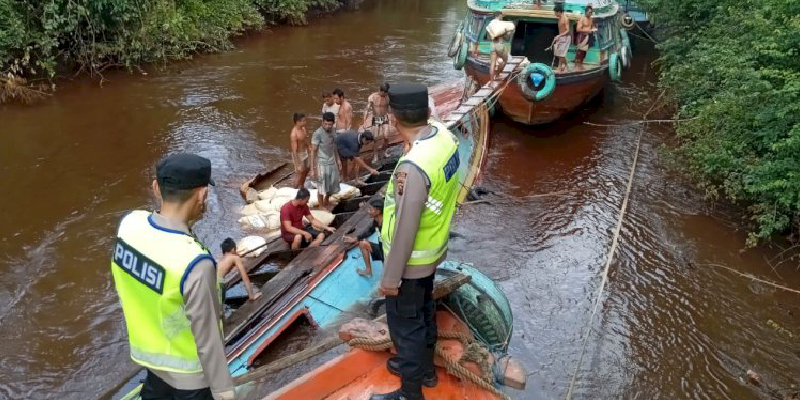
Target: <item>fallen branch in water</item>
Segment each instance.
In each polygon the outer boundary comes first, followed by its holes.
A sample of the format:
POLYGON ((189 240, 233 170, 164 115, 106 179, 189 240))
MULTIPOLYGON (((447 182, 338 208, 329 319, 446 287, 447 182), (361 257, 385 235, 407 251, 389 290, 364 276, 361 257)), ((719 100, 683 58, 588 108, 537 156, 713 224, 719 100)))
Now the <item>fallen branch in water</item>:
POLYGON ((463 205, 480 204, 485 204, 483 203, 491 204, 492 202, 492 201, 484 199, 482 199, 478 200, 468 201, 460 204, 463 206, 463 205))
POLYGON ((1 103, 11 100, 15 100, 23 104, 31 104, 50 96, 50 94, 30 86, 25 79, 12 75, 4 77, 0 75, 0 103, 1 103))
POLYGON ((750 274, 740 272, 732 268, 728 267, 724 265, 711 263, 704 264, 698 264, 700 265, 704 265, 721 268, 725 269, 738 275, 762 283, 772 286, 776 288, 795 293, 800 295, 800 290, 793 289, 767 280, 762 279, 750 274))
POLYGON ((531 199, 536 198, 549 197, 565 195, 574 191, 576 190, 563 190, 559 191, 541 194, 530 195, 519 197, 519 199, 531 199))
POLYGON ((606 124, 587 122, 582 123, 591 126, 606 127, 620 127, 631 126, 650 123, 673 123, 690 121, 695 119, 698 117, 691 117, 693 118, 681 119, 668 119, 648 120, 630 121, 632 122, 621 124, 606 124))
POLYGON ((517 197, 496 199, 496 200, 481 199, 469 201, 460 204, 462 205, 479 204, 488 204, 522 200, 549 197, 562 196, 570 193, 575 190, 563 190, 561 191, 531 195, 517 197))

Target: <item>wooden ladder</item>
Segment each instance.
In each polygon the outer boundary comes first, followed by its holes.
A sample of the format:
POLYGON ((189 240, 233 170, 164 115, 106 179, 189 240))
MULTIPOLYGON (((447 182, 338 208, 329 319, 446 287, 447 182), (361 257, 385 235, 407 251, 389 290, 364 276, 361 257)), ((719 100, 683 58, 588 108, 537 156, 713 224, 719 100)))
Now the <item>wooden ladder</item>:
POLYGON ((497 90, 501 87, 501 86, 511 75, 513 71, 527 58, 523 56, 511 56, 501 72, 497 74, 494 79, 488 82, 482 87, 468 98, 462 102, 460 106, 449 114, 443 121, 448 128, 452 128, 462 117, 484 101, 497 90))

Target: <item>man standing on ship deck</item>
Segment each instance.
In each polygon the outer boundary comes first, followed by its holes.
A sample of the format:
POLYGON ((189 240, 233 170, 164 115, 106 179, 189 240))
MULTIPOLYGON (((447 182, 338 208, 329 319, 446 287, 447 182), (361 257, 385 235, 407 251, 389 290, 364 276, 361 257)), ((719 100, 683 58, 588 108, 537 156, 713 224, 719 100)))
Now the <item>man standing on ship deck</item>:
POLYGON ((429 122, 428 91, 425 85, 402 83, 391 86, 389 93, 389 106, 397 130, 412 147, 400 160, 387 187, 381 236, 386 260, 380 291, 386 296, 387 323, 397 355, 389 360, 387 369, 401 378, 401 387, 393 392, 372 395, 371 400, 423 400, 422 386, 435 386, 437 382, 433 361, 437 334, 432 293, 436 267, 446 258, 451 220, 455 210, 459 184, 458 140, 443 124, 433 121, 429 122))
MULTIPOLYGON (((292 158, 295 169, 295 175, 296 177, 294 186, 297 190, 303 187, 309 170, 308 162, 311 154, 311 146, 307 131, 305 114, 301 113, 293 113, 293 119, 294 125, 290 133, 290 141, 292 158)), ((316 177, 311 178, 316 180, 316 177)))
POLYGON ((178 399, 231 400, 235 397, 233 381, 229 372, 222 335, 221 317, 222 307, 213 256, 191 233, 190 226, 203 217, 209 185, 213 185, 210 160, 193 154, 174 154, 163 159, 156 165, 156 179, 152 184, 153 191, 162 202, 160 211, 154 212, 139 210, 128 213, 119 224, 111 262, 111 270, 122 308, 129 338, 131 359, 148 370, 141 391, 142 400, 178 399))
POLYGON ((371 94, 367 100, 367 106, 364 113, 364 121, 362 127, 365 129, 372 129, 374 139, 373 148, 373 159, 372 163, 376 164, 385 157, 384 153, 388 145, 388 132, 389 128, 388 107, 388 99, 389 83, 384 83, 379 87, 379 91, 371 94))
POLYGON ((323 116, 323 120, 322 124, 314 133, 312 137, 312 154, 311 158, 312 172, 312 176, 317 177, 318 188, 318 203, 320 208, 327 209, 329 205, 328 203, 331 196, 339 192, 340 188, 340 174, 341 166, 335 142, 335 118, 334 114, 330 112, 326 112, 323 116))
POLYGON ((583 62, 589 47, 591 34, 597 32, 597 29, 594 25, 592 18, 593 10, 591 4, 586 4, 584 14, 578 22, 576 28, 577 33, 576 38, 576 49, 575 62, 576 68, 582 70, 583 68, 583 62))
POLYGON ((570 44, 571 44, 569 21, 564 11, 564 2, 556 2, 554 6, 554 13, 558 19, 558 26, 559 34, 554 39, 551 46, 553 49, 554 55, 558 60, 558 72, 567 72, 567 56, 570 44))
POLYGON ((333 91, 333 97, 338 107, 339 105, 336 116, 336 132, 346 131, 351 129, 353 116, 353 106, 345 99, 343 90, 338 88, 333 91))

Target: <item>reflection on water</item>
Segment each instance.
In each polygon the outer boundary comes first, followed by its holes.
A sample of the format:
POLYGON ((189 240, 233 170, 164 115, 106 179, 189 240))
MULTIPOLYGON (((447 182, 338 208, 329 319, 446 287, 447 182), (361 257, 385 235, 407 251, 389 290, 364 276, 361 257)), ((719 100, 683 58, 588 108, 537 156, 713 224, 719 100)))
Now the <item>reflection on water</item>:
MULTIPOLYGON (((154 162, 171 151, 194 151, 211 159, 218 186, 211 193, 207 217, 194 230, 215 253, 224 236, 240 237, 238 184, 267 167, 288 160, 288 135, 293 111, 317 115, 322 91, 342 87, 360 117, 367 97, 384 80, 410 79, 432 84, 461 76, 444 53, 465 6, 459 0, 374 0, 361 11, 321 18, 302 28, 281 28, 241 40, 237 50, 178 64, 148 76, 108 73, 103 89, 87 80, 73 82, 50 101, 36 107, 0 107, 0 180, 6 189, 0 199, 0 308, 0 398, 84 398, 98 395, 135 367, 127 356, 126 333, 110 278, 108 256, 116 224, 125 210, 153 206, 148 189, 154 162)), ((768 320, 800 335, 799 298, 704 265, 713 262, 777 280, 765 261, 766 250, 739 251, 745 238, 721 213, 711 209, 658 163, 658 147, 670 135, 664 126, 647 125, 630 204, 600 315, 596 318, 578 383, 578 398, 644 398, 757 399, 762 393, 738 381, 745 369, 754 369, 775 387, 788 387, 800 374, 800 347, 795 339, 768 326, 768 320)), ((600 101, 558 123, 542 127, 525 127, 500 119, 496 121, 482 184, 497 193, 487 197, 493 203, 464 206, 454 229, 464 237, 453 239, 451 257, 477 264, 506 288, 517 317, 511 351, 521 358, 530 375, 526 392, 508 391, 518 399, 562 398, 579 354, 581 333, 592 306, 629 170, 638 127, 595 127, 581 122, 615 122, 640 118, 654 96, 653 54, 640 50, 622 85, 611 85, 600 101)), ((314 365, 309 362, 273 377, 273 385, 285 383, 314 365)), ((796 271, 781 271, 786 285, 800 287, 796 271)))

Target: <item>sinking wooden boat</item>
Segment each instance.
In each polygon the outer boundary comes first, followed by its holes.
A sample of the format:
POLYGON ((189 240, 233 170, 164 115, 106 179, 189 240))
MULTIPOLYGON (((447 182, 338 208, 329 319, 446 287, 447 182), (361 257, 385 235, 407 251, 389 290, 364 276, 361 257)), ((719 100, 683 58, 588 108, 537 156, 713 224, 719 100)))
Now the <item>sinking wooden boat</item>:
MULTIPOLYGON (((471 280, 440 300, 436 316, 439 336, 434 362, 439 383, 433 388, 423 387, 424 396, 429 399, 446 400, 493 400, 501 398, 503 385, 517 389, 525 388, 526 375, 520 364, 506 353, 507 337, 503 337, 504 343, 491 343, 484 341, 483 336, 487 332, 474 327, 489 323, 507 331, 510 338, 511 326, 511 316, 506 297, 491 280, 470 266, 450 263, 442 268, 437 275, 437 282, 451 278, 455 274, 466 274, 471 280), (472 293, 480 293, 486 311, 478 314, 457 312, 447 305, 473 301, 472 293)), ((353 347, 350 351, 333 359, 267 396, 264 400, 292 400, 296 399, 317 400, 344 400, 367 399, 373 393, 389 392, 399 387, 400 379, 388 371, 386 365, 392 354, 388 329, 383 322, 357 319, 341 326, 339 333, 340 338, 353 347), (376 349, 384 345, 389 348, 382 350, 376 349), (365 350, 360 347, 368 347, 374 351, 365 350)))
POLYGON ((572 40, 567 57, 568 71, 560 72, 552 52, 547 50, 558 31, 553 2, 494 0, 467 0, 468 11, 454 38, 450 53, 457 69, 463 68, 467 76, 476 80, 480 87, 489 81, 491 42, 485 29, 497 11, 502 11, 505 21, 512 22, 516 27, 510 43, 510 58, 520 57, 525 59, 516 68, 499 98, 502 111, 513 120, 521 123, 533 125, 552 122, 583 105, 599 94, 609 80, 618 81, 622 79, 623 69, 628 67, 632 57, 631 48, 626 29, 621 26, 623 13, 617 2, 609 0, 569 0, 564 3, 565 12, 571 23, 572 40), (574 63, 576 51, 575 26, 583 15, 586 4, 592 4, 594 9, 593 19, 598 30, 592 37, 582 67, 574 63), (477 45, 479 51, 476 56, 473 51, 477 45))
MULTIPOLYGON (((355 272, 364 264, 360 250, 341 241, 343 235, 356 236, 372 228, 372 220, 364 210, 359 209, 359 204, 384 188, 396 163, 396 157, 381 165, 379 175, 370 177, 366 186, 360 188, 362 196, 341 202, 333 209, 340 224, 335 233, 326 239, 321 247, 306 249, 273 279, 266 283, 261 290, 264 296, 256 302, 247 303, 232 313, 225 321, 226 340, 231 371, 234 376, 244 374, 261 352, 285 330, 302 318, 315 326, 326 327, 337 322, 342 313, 373 297, 377 291, 383 270, 382 262, 372 262, 373 277, 362 277, 355 272)), ((489 118, 487 105, 479 100, 489 95, 491 90, 477 95, 475 99, 468 99, 462 104, 463 89, 462 81, 432 88, 431 93, 445 125, 449 127, 459 139, 458 151, 462 161, 459 172, 462 187, 457 201, 463 202, 479 175, 488 142, 489 118)), ((277 182, 289 182, 292 174, 283 174, 279 171, 253 178, 241 188, 246 198, 249 189, 262 190, 275 182, 272 178, 279 177, 277 182)), ((388 138, 399 152, 402 140, 397 134, 388 138)), ((378 244, 378 234, 374 233, 367 239, 378 244)))
MULTIPOLYGON (((259 287, 263 297, 253 301, 246 301, 241 293, 228 298, 237 300, 228 302, 224 327, 226 350, 231 374, 235 377, 246 373, 257 357, 287 329, 304 319, 314 326, 325 327, 335 324, 345 311, 369 300, 377 293, 384 266, 380 261, 372 261, 372 276, 368 278, 355 273, 364 265, 360 249, 342 241, 343 235, 356 236, 372 229, 372 219, 359 204, 384 188, 397 161, 395 157, 387 160, 380 168, 381 174, 369 178, 365 187, 360 188, 362 196, 340 202, 332 212, 337 215, 332 225, 338 229, 318 247, 305 249, 295 254, 278 251, 268 251, 258 258, 246 261, 247 271, 255 271, 279 257, 290 258, 288 262, 259 287)), ((466 199, 470 189, 477 180, 487 151, 489 128, 488 108, 484 100, 493 92, 489 89, 479 91, 472 96, 464 97, 463 80, 431 88, 431 93, 442 121, 459 139, 458 151, 462 161, 459 168, 461 188, 458 198, 459 204, 466 199)), ((262 190, 272 185, 289 185, 293 173, 287 165, 281 164, 247 182, 239 189, 246 200, 249 189, 262 190)), ((138 392, 135 386, 141 376, 135 376, 117 389, 119 393, 129 392, 124 398, 135 399, 138 392)), ((402 140, 396 135, 389 138, 399 153, 402 140)), ((373 233, 367 240, 378 243, 378 233, 373 233)), ((232 285, 237 278, 229 277, 232 285)))

